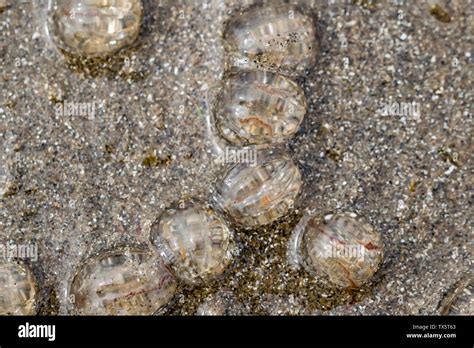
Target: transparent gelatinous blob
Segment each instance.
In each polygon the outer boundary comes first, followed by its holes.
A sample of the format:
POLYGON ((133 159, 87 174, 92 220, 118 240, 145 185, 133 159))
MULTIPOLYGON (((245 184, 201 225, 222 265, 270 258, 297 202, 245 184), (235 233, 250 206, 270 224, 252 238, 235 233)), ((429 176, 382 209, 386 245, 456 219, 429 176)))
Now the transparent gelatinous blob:
POLYGON ((23 264, 12 261, 0 261, 0 315, 32 315, 36 314, 36 302, 37 286, 33 275, 29 267, 23 264))
POLYGON ((136 39, 139 33, 143 14, 142 4, 140 0, 59 0, 54 3, 54 7, 49 17, 49 29, 51 37, 61 48, 70 53, 87 56, 105 56, 130 44, 136 39))
POLYGON ((325 219, 321 219, 316 216, 304 216, 296 228, 290 241, 289 254, 292 262, 303 266, 307 271, 328 281, 339 288, 358 288, 372 277, 379 267, 383 257, 383 247, 380 234, 354 214, 346 213, 325 216, 325 219))
POLYGON ((243 315, 247 314, 247 310, 243 304, 237 300, 236 296, 230 291, 221 291, 217 293, 210 296, 203 301, 199 306, 196 312, 196 315, 207 316, 232 316, 243 315))
POLYGON ((224 34, 228 59, 228 65, 241 68, 253 68, 276 71, 292 76, 301 74, 315 63, 317 50, 319 46, 314 22, 312 17, 303 13, 295 7, 290 5, 280 5, 274 6, 270 4, 266 6, 253 6, 236 14, 227 24, 224 34))
POLYGON ((306 102, 303 90, 295 83, 282 75, 268 71, 250 70, 232 71, 223 81, 221 92, 216 101, 215 110, 215 117, 217 128, 223 137, 230 141, 239 145, 274 143, 282 142, 296 133, 306 113, 306 102))
POLYGON ((70 301, 74 304, 78 314, 85 315, 150 315, 157 311, 170 301, 176 291, 176 281, 171 273, 160 259, 153 258, 151 253, 140 250, 120 250, 105 252, 96 257, 91 259, 84 264, 74 278, 70 290, 70 301))
POLYGON ((218 205, 225 211, 238 223, 247 227, 253 227, 270 223, 287 214, 293 206, 302 184, 302 179, 299 169, 286 154, 277 150, 257 151, 257 160, 255 164, 241 163, 231 166, 227 171, 221 181, 217 184, 215 198, 218 205))
POLYGON ((173 270, 178 278, 189 284, 197 284, 222 274, 232 259, 233 253, 233 240, 231 231, 220 216, 210 208, 193 200, 180 202, 164 212, 152 226, 151 237, 152 242, 157 248, 165 260, 170 263, 173 270))

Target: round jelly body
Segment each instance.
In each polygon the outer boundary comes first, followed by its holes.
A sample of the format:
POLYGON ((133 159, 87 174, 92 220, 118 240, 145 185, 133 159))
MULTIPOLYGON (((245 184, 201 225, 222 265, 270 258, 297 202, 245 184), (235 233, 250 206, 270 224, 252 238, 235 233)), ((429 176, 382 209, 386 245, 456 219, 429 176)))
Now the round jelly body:
POLYGON ((178 278, 189 284, 201 283, 222 274, 232 259, 233 240, 231 231, 220 216, 211 208, 193 200, 179 202, 165 211, 153 225, 151 235, 152 242, 157 248, 165 260, 170 263, 171 267, 178 278))
POLYGON ((150 315, 157 311, 169 302, 175 293, 176 282, 173 276, 161 260, 153 258, 151 253, 140 250, 117 250, 103 253, 87 261, 80 269, 73 280, 70 292, 70 300, 74 305, 78 314, 85 315, 150 315))
POLYGON ((279 150, 258 151, 255 165, 248 163, 238 163, 229 168, 223 178, 216 186, 215 200, 222 210, 226 211, 237 223, 250 228, 268 224, 287 214, 293 206, 301 188, 302 182, 301 174, 298 168, 286 154, 279 150))
POLYGON ((134 42, 139 35, 143 11, 141 0, 62 0, 55 3, 49 18, 49 26, 50 34, 59 47, 67 52, 83 56, 95 57, 108 55, 134 42))
POLYGON ((291 137, 297 132, 306 112, 306 102, 303 91, 296 83, 281 75, 268 71, 244 70, 242 71, 233 71, 224 79, 221 90, 216 103, 215 116, 217 127, 222 136, 231 142, 240 145, 281 143, 291 137))
POLYGON ((301 240, 300 258, 305 270, 328 279, 335 286, 341 288, 357 288, 369 281, 379 267, 383 257, 383 247, 380 234, 354 214, 348 213, 340 213, 327 216, 324 220, 313 217, 309 218, 303 228, 301 240))

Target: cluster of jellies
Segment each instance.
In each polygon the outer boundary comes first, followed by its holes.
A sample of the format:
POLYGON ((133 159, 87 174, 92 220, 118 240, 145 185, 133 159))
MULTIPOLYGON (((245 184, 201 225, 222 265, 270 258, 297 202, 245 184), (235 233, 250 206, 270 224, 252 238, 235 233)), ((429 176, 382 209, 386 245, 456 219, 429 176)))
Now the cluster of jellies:
POLYGON ((288 154, 278 147, 297 132, 307 110, 306 99, 303 90, 290 78, 299 75, 314 64, 318 45, 313 18, 305 15, 294 6, 285 4, 274 6, 254 6, 236 13, 226 26, 224 33, 226 71, 214 104, 213 115, 219 135, 233 145, 242 146, 256 145, 260 150, 257 154, 257 164, 241 163, 231 166, 217 185, 215 200, 220 208, 228 214, 234 222, 247 227, 255 227, 268 224, 287 214, 293 206, 302 186, 301 173, 288 154))
MULTIPOLYGON (((241 146, 255 145, 264 149, 256 164, 251 165, 239 163, 230 168, 216 188, 216 202, 234 221, 246 227, 256 227, 270 223, 287 214, 292 207, 301 189, 302 181, 300 172, 289 156, 277 147, 295 134, 304 118, 307 107, 304 91, 291 79, 301 75, 315 64, 318 41, 315 24, 312 17, 301 12, 297 7, 285 4, 274 6, 254 6, 238 13, 230 20, 224 33, 227 72, 221 84, 213 113, 217 129, 222 137, 234 145, 241 146)), ((291 264, 308 272, 327 284, 340 288, 358 288, 369 280, 380 266, 383 250, 380 234, 354 214, 341 213, 333 215, 329 220, 320 220, 316 214, 308 214, 303 217, 290 239, 288 256, 291 264)))
MULTIPOLYGON (((193 200, 178 202, 164 211, 151 228, 150 239, 155 251, 136 249, 118 249, 101 253, 84 262, 73 277, 68 296, 76 314, 99 315, 148 315, 158 312, 174 298, 178 281, 191 286, 199 285, 224 274, 232 260, 235 246, 233 232, 222 216, 222 212, 236 224, 249 228, 255 228, 275 221, 289 213, 302 187, 302 175, 290 156, 276 146, 287 140, 297 132, 307 110, 304 91, 291 79, 302 74, 315 63, 318 42, 313 18, 291 5, 255 6, 237 13, 227 25, 224 35, 227 71, 214 110, 214 117, 220 136, 237 146, 258 145, 263 149, 254 165, 243 163, 231 165, 217 184, 213 201, 218 208, 193 200)), ((311 213, 303 217, 293 233, 288 249, 290 263, 339 288, 358 288, 371 278, 381 263, 383 249, 380 235, 353 214, 337 214, 323 219, 311 213)), ((55 3, 49 22, 51 34, 61 48, 70 53, 94 57, 110 54, 132 43, 138 36, 143 13, 140 0, 66 0, 55 3)), ((0 264, 0 314, 31 314, 35 313, 36 283, 29 267, 9 262, 0 264)), ((208 299, 198 310, 199 314, 243 313, 233 296, 226 293, 208 299)))
POLYGON ((234 247, 233 235, 223 218, 207 205, 194 200, 177 202, 162 213, 151 228, 150 239, 156 251, 121 249, 104 253, 92 258, 82 265, 72 281, 69 298, 73 302, 76 314, 113 315, 148 315, 158 312, 169 303, 176 293, 178 280, 189 286, 201 285, 223 274, 232 259, 234 247))

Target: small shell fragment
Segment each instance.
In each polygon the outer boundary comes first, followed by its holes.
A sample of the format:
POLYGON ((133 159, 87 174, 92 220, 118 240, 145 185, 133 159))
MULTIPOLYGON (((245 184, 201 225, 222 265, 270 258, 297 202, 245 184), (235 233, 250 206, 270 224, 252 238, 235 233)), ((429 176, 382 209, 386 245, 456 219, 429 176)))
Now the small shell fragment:
POLYGON ((369 280, 379 268, 383 257, 383 246, 380 233, 376 232, 371 226, 364 222, 354 214, 344 213, 340 213, 333 215, 328 215, 323 221, 316 216, 305 216, 295 230, 289 252, 290 257, 295 254, 295 258, 308 272, 328 281, 339 288, 358 288, 369 280))
POLYGON ((141 0, 62 0, 55 2, 49 18, 49 29, 52 39, 57 43, 59 47, 70 53, 90 57, 105 56, 133 43, 139 34, 143 12, 141 0))
POLYGON ((223 137, 233 143, 240 145, 280 143, 291 137, 297 132, 306 112, 306 101, 303 90, 294 82, 283 76, 269 71, 245 70, 231 72, 223 81, 221 92, 216 103, 215 117, 218 129, 223 137))
POLYGON ((197 284, 213 278, 223 273, 232 259, 233 241, 232 234, 222 218, 210 208, 193 200, 188 200, 179 203, 164 212, 152 226, 151 237, 152 242, 171 266, 177 277, 189 284, 197 284))
POLYGON ((0 315, 36 315, 36 302, 37 286, 33 275, 30 269, 26 264, 18 263, 14 261, 0 261, 0 315))
POLYGON ((284 4, 275 6, 253 6, 236 14, 227 24, 224 34, 224 38, 228 59, 228 68, 232 67, 276 71, 286 75, 293 76, 301 75, 304 71, 314 65, 319 44, 316 35, 316 31, 313 18, 303 13, 296 7, 284 4))
POLYGON ((218 205, 238 223, 247 227, 253 227, 268 224, 287 214, 293 206, 301 188, 302 180, 299 169, 286 154, 278 150, 268 150, 261 152, 257 152, 257 162, 255 166, 245 163, 241 163, 234 165, 229 168, 221 181, 217 184, 215 198, 218 205))
POLYGON ((205 316, 232 316, 243 315, 247 314, 245 306, 237 300, 236 296, 232 292, 228 291, 219 291, 219 292, 210 296, 203 301, 199 306, 196 312, 196 315, 205 316))
POLYGON ((106 252, 86 262, 73 279, 70 292, 70 298, 79 315, 150 315, 157 311, 170 301, 176 291, 176 282, 173 276, 160 259, 153 258, 151 253, 140 250, 116 250, 114 251, 106 252))

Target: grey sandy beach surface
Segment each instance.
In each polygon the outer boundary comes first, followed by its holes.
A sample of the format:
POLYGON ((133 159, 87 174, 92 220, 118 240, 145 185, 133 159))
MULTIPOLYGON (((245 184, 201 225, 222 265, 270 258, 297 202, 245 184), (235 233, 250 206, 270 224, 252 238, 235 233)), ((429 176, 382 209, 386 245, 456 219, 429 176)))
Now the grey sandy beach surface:
MULTIPOLYGON (((321 48, 316 66, 296 81, 304 88, 309 108, 299 132, 285 145, 303 174, 304 186, 294 211, 275 224, 247 231, 237 230, 240 252, 224 277, 197 288, 182 288, 162 314, 194 314, 202 301, 218 291, 231 290, 248 314, 318 314, 343 315, 473 314, 472 280, 473 150, 472 137, 474 3, 470 0, 441 1, 304 1, 300 6, 317 16, 321 48), (286 263, 286 246, 292 229, 307 207, 321 212, 356 211, 381 232, 386 251, 383 263, 373 282, 359 290, 337 290, 325 288, 303 272, 291 270, 286 263)), ((167 205, 185 196, 210 201, 215 181, 223 173, 207 126, 210 93, 224 76, 224 47, 221 39, 225 23, 238 7, 247 7, 251 2, 222 1, 146 2, 142 31, 136 44, 106 60, 83 61, 58 53, 45 32, 46 15, 40 1, 32 3, 2 0, 0 9, 0 241, 37 245, 38 259, 30 262, 39 284, 40 314, 68 314, 66 291, 78 266, 88 257, 119 244, 148 244, 150 226, 167 205), (56 106, 67 102, 95 104, 94 112, 84 116, 66 116, 56 106)))

